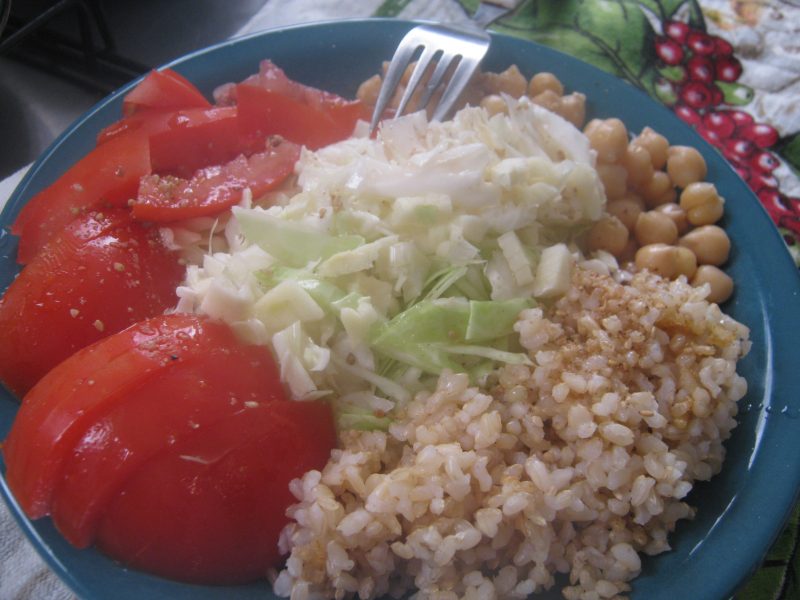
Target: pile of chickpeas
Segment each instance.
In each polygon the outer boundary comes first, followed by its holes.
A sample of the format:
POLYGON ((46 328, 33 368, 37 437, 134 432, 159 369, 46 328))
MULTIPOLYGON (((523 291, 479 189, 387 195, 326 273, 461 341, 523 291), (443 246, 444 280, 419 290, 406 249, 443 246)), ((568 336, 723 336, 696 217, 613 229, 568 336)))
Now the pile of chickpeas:
MULTIPOLYGON (((733 293, 733 280, 719 268, 728 260, 732 243, 725 231, 717 225, 724 213, 724 201, 713 184, 705 181, 707 167, 702 155, 693 147, 669 144, 666 138, 648 127, 632 138, 621 120, 615 118, 590 120, 585 126, 585 95, 575 92, 565 95, 562 83, 552 73, 542 72, 527 80, 515 65, 500 73, 479 73, 462 96, 463 104, 482 105, 491 115, 507 110, 500 93, 516 98, 527 95, 536 103, 560 115, 584 131, 597 155, 597 170, 607 195, 607 215, 594 224, 584 238, 588 251, 604 250, 615 256, 625 269, 651 271, 671 280, 684 275, 693 286, 709 285, 709 302, 723 303, 733 293)), ((361 84, 357 96, 368 105, 375 105, 382 78, 377 75, 361 84)), ((393 101, 395 107, 413 68, 411 64, 393 101)))
POLYGON ((630 141, 624 124, 619 119, 591 120, 583 129, 598 157, 597 169, 606 191, 608 215, 596 223, 586 235, 586 245, 589 250, 606 250, 623 263, 632 263, 636 269, 646 269, 671 279, 683 275, 695 286, 707 284, 710 289, 708 301, 720 303, 728 299, 733 292, 733 280, 719 268, 728 260, 731 247, 730 239, 724 230, 716 224, 724 214, 724 201, 712 183, 703 181, 707 172, 705 161, 696 149, 688 146, 669 146, 666 138, 647 127, 630 141))

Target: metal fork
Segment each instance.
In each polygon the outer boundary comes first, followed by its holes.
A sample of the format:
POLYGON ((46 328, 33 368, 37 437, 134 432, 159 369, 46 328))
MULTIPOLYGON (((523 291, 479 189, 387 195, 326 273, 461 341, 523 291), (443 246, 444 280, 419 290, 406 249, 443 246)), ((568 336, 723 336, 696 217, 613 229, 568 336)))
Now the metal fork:
POLYGON ((515 9, 522 0, 482 0, 471 19, 475 26, 469 29, 452 25, 421 25, 410 30, 400 42, 387 69, 372 116, 370 130, 374 131, 397 88, 407 68, 417 53, 421 51, 394 116, 400 116, 429 68, 434 65, 416 106, 418 111, 426 107, 448 73, 453 71, 445 85, 442 96, 432 115, 432 120, 442 120, 450 113, 489 49, 491 39, 485 28, 498 19, 515 9))

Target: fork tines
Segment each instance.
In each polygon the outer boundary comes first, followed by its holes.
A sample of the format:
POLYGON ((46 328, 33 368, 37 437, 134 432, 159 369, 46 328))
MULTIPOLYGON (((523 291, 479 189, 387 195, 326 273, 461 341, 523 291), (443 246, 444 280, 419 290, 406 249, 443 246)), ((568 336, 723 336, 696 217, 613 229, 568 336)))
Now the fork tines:
POLYGON ((424 87, 414 108, 420 110, 426 107, 434 96, 434 92, 444 83, 443 93, 432 115, 432 120, 441 120, 447 117, 472 77, 489 48, 490 35, 480 29, 469 30, 443 25, 422 25, 414 28, 401 40, 386 72, 372 117, 371 130, 374 130, 397 89, 408 66, 419 52, 416 64, 395 113, 395 118, 403 113, 414 93, 424 80, 424 87))

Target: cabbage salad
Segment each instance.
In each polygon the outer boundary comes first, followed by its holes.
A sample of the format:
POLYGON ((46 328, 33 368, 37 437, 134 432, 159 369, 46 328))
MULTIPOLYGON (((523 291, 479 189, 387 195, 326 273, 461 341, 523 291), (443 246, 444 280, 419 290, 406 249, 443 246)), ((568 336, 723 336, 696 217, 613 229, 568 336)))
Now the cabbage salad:
POLYGON ((270 345, 280 366, 281 376, 295 401, 328 397, 334 402, 339 428, 387 429, 395 409, 403 405, 420 389, 434 387, 437 376, 445 369, 467 373, 479 384, 500 365, 528 363, 513 327, 521 310, 558 297, 568 290, 574 262, 582 257, 573 240, 604 213, 605 197, 587 137, 563 118, 527 100, 506 98, 508 113, 491 116, 482 108, 465 108, 450 121, 429 123, 422 112, 384 122, 373 140, 362 122, 351 138, 314 152, 304 150, 296 168, 296 189, 273 196, 268 208, 254 206, 247 195, 226 226, 227 251, 206 253, 201 264, 188 266, 186 282, 178 290, 178 311, 197 312, 227 321, 246 341, 270 345))

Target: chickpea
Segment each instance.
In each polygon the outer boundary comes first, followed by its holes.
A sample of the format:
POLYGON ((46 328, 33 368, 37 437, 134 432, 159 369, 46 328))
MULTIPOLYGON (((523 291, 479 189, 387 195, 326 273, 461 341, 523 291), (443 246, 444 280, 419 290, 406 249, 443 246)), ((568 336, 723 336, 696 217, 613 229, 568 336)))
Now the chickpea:
POLYGON ((730 239, 723 229, 715 225, 706 225, 694 229, 679 239, 679 245, 688 248, 696 255, 698 263, 702 265, 711 265, 718 266, 724 264, 728 259, 731 247, 730 239))
POLYGON ((715 223, 722 217, 724 210, 724 200, 719 196, 714 184, 706 182, 693 182, 686 186, 680 196, 680 205, 686 212, 688 221, 695 226, 709 225, 715 223))
POLYGON ((502 98, 502 97, 496 94, 492 94, 484 97, 480 102, 480 106, 486 110, 491 116, 498 114, 502 114, 507 113, 507 107, 506 103, 502 98))
POLYGON ((645 200, 646 205, 652 209, 662 204, 674 202, 677 196, 674 186, 668 174, 662 171, 655 171, 651 179, 642 186, 640 191, 645 200))
POLYGON ((586 238, 586 243, 588 251, 604 250, 615 256, 620 255, 625 249, 628 242, 629 234, 628 229, 616 217, 610 216, 601 219, 595 223, 587 233, 586 238))
POLYGON ((674 203, 665 203, 655 208, 656 211, 664 214, 673 220, 677 228, 679 236, 685 234, 689 228, 689 224, 685 210, 679 205, 673 202, 674 203))
POLYGON ((734 286, 732 278, 715 266, 709 265, 702 265, 697 270, 690 282, 695 287, 707 284, 709 288, 709 293, 706 299, 710 302, 719 304, 726 301, 732 294, 734 286))
POLYGON ((607 211, 610 215, 614 216, 622 222, 630 232, 633 232, 637 220, 642 211, 642 205, 629 195, 610 201, 607 205, 607 211))
MULTIPOLYGON (((467 105, 472 106, 479 106, 484 98, 487 97, 487 93, 481 88, 477 79, 474 80, 468 85, 462 94, 456 106, 457 110, 459 110, 467 105)), ((438 101, 434 104, 429 103, 427 108, 438 105, 438 101)), ((436 92, 440 92, 441 88, 437 88, 436 92)), ((430 101, 433 102, 433 97, 430 101)), ((424 89, 422 85, 420 88, 424 89)))
POLYGON ((578 128, 582 127, 585 120, 585 108, 586 98, 584 94, 577 92, 572 93, 561 97, 558 113, 564 118, 578 128))
POLYGON ((646 149, 650 155, 652 165, 655 170, 659 170, 663 168, 667 161, 667 155, 669 144, 666 138, 659 134, 649 127, 645 127, 639 135, 631 142, 646 149))
POLYGON ((533 97, 541 93, 546 90, 551 90, 559 96, 564 95, 564 89, 562 84, 558 78, 553 74, 548 72, 540 72, 532 77, 528 86, 528 96, 533 97))
POLYGON ((688 280, 693 277, 698 267, 696 257, 692 251, 684 247, 679 246, 675 247, 676 253, 675 251, 676 274, 686 276, 688 280))
POLYGON ((500 73, 482 73, 481 78, 482 85, 488 94, 498 94, 505 93, 515 98, 519 98, 526 93, 528 86, 528 82, 516 65, 512 65, 504 71, 500 73))
POLYGON ((656 243, 643 246, 638 249, 635 256, 635 266, 639 269, 646 269, 663 277, 670 279, 674 278, 678 273, 678 266, 677 247, 661 243, 656 243))
POLYGON ((644 146, 634 144, 630 143, 621 162, 628 172, 628 178, 629 184, 636 188, 640 187, 652 178, 654 171, 652 165, 650 154, 644 146))
POLYGON ((591 127, 587 126, 585 133, 589 139, 591 147, 596 150, 599 162, 604 163, 615 163, 621 160, 627 150, 628 140, 628 136, 626 128, 622 121, 616 118, 610 118, 603 121, 594 120, 595 124, 591 127))
MULTIPOLYGON (((416 67, 417 61, 413 61, 408 64, 401 77, 400 83, 404 86, 408 84, 414 69, 416 67)), ((389 67, 390 63, 389 61, 382 61, 382 75, 385 77, 389 67)))
POLYGON ((591 120, 587 123, 583 129, 583 133, 588 137, 591 133, 596 131, 600 127, 603 122, 603 120, 595 118, 591 120))
POLYGON ((687 146, 671 146, 668 152, 667 165, 667 172, 676 186, 683 188, 687 187, 691 183, 701 181, 707 176, 707 167, 705 161, 700 153, 695 148, 687 146))
POLYGON ((634 230, 634 234, 637 241, 640 245, 644 246, 657 243, 672 244, 678 239, 678 232, 677 227, 673 221, 666 215, 657 211, 649 211, 640 213, 637 219, 634 230))
POLYGON ((377 101, 378 96, 382 83, 382 78, 376 74, 360 84, 356 94, 357 98, 367 105, 374 106, 377 101))
POLYGON ((606 196, 609 200, 620 198, 625 195, 627 188, 627 172, 624 167, 619 165, 605 164, 599 164, 597 167, 597 172, 605 190, 606 196))
POLYGON ((561 104, 561 97, 551 90, 546 90, 532 98, 533 103, 534 103, 553 112, 557 112, 560 108, 561 104))

